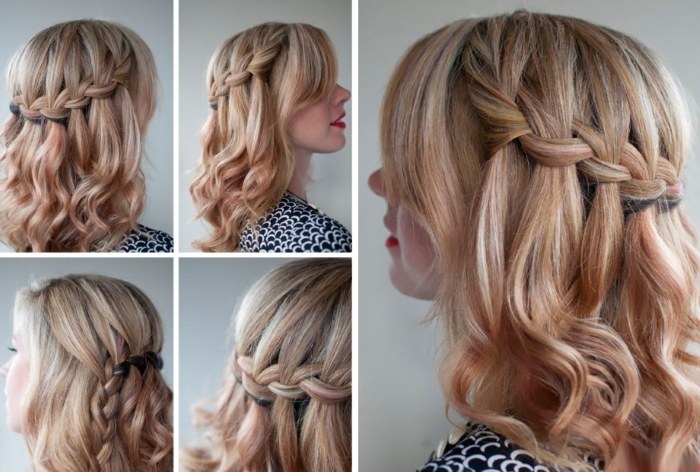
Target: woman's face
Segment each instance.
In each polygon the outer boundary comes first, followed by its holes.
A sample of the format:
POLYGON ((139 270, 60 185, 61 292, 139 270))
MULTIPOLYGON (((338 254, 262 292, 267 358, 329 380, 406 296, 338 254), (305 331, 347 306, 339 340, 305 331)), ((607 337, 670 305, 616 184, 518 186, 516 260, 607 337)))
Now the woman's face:
POLYGON ((429 234, 416 220, 410 212, 399 203, 393 202, 386 197, 381 168, 370 175, 369 186, 374 193, 385 199, 388 207, 387 212, 384 218, 384 223, 390 234, 386 241, 386 246, 392 259, 392 264, 390 268, 390 278, 393 284, 400 292, 413 297, 426 300, 433 299, 436 295, 440 277, 436 262, 436 252, 429 234))
POLYGON ((10 347, 12 354, 10 358, 0 369, 0 373, 5 379, 5 388, 7 423, 11 430, 22 433, 20 414, 21 403, 25 396, 29 378, 29 363, 22 330, 16 330, 12 337, 12 346, 10 347))
POLYGON ((290 139, 295 155, 319 153, 331 153, 340 150, 345 144, 345 133, 346 123, 342 120, 345 115, 344 104, 350 99, 350 92, 346 89, 337 84, 329 97, 307 105, 297 110, 291 118, 289 128, 290 139))

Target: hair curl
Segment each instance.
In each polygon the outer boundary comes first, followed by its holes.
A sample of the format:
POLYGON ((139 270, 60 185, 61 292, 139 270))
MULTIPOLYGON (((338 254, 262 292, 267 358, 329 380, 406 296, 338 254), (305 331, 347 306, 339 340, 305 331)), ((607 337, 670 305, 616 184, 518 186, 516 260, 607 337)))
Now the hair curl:
POLYGON ((108 277, 92 275, 72 275, 46 280, 19 292, 15 305, 15 325, 22 332, 28 355, 30 369, 27 393, 21 407, 22 428, 32 459, 34 470, 50 472, 76 470, 94 472, 138 471, 172 471, 172 394, 156 365, 141 366, 124 364, 131 356, 154 356, 161 351, 163 342, 159 316, 153 304, 141 290, 129 283, 108 277), (123 371, 116 373, 115 366, 123 371))
POLYGON ((293 113, 303 106, 330 95, 336 83, 337 63, 332 44, 323 30, 307 24, 264 23, 237 34, 225 41, 214 54, 208 67, 207 80, 211 112, 202 132, 202 156, 190 191, 200 218, 204 218, 214 229, 208 239, 195 243, 203 251, 231 251, 238 248, 241 233, 249 223, 257 221, 280 201, 291 179, 294 166, 293 155, 288 138, 288 126, 293 113))
POLYGON ((141 167, 143 136, 155 109, 156 74, 154 61, 148 46, 132 30, 117 24, 95 20, 80 20, 55 25, 40 32, 18 51, 10 62, 7 78, 12 99, 11 114, 0 136, 6 149, 0 160, 0 233, 3 240, 18 251, 113 251, 128 233, 135 230, 144 205, 145 182, 141 167))
POLYGON ((261 472, 271 470, 329 472, 351 471, 351 260, 337 258, 301 260, 287 264, 271 272, 256 284, 245 297, 237 314, 234 351, 224 378, 224 384, 212 411, 200 407, 195 410, 197 425, 206 429, 209 443, 206 447, 194 447, 183 450, 183 462, 186 471, 232 471, 261 472))
POLYGON ((548 463, 585 471, 584 452, 597 454, 605 460, 607 470, 684 470, 692 464, 697 471, 700 424, 700 388, 697 369, 700 360, 688 347, 699 338, 698 307, 698 273, 700 266, 693 230, 679 202, 682 189, 680 174, 688 154, 689 121, 678 88, 665 68, 644 46, 623 34, 576 19, 521 11, 511 15, 458 21, 428 35, 413 45, 396 69, 388 87, 382 113, 383 166, 387 194, 407 207, 432 235, 443 279, 432 312, 443 323, 447 340, 441 375, 447 401, 459 412, 496 430, 548 463))

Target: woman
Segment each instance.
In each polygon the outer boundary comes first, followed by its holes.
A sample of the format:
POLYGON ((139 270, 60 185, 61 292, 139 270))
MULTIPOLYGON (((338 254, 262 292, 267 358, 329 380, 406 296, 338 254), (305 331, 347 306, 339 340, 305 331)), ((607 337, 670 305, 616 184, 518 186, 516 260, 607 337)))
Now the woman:
POLYGON ((235 346, 224 376, 224 384, 211 409, 197 408, 196 415, 198 425, 206 430, 207 445, 183 450, 183 463, 187 471, 267 471, 350 472, 351 465, 351 261, 347 259, 315 259, 294 261, 275 269, 254 285, 242 301, 235 320, 235 346))
POLYGON ((10 106, 11 114, 0 136, 5 151, 0 156, 0 238, 17 251, 81 251, 172 252, 172 240, 169 235, 137 223, 144 206, 146 188, 141 167, 143 140, 156 105, 156 71, 151 51, 141 38, 124 26, 97 20, 78 20, 52 26, 37 34, 15 54, 9 66, 7 79, 12 99, 10 106))
POLYGON ((324 31, 307 24, 264 23, 227 39, 216 51, 210 62, 207 75, 211 112, 203 129, 202 156, 196 177, 190 188, 200 218, 204 218, 213 228, 209 238, 196 244, 203 251, 284 252, 351 252, 351 235, 340 223, 321 213, 307 201, 306 190, 312 153, 334 153, 345 145, 344 105, 351 93, 337 84, 337 66, 332 44, 324 31))
POLYGON ((387 223, 393 285, 406 294, 435 300, 431 314, 443 324, 446 340, 441 372, 442 389, 451 407, 469 420, 462 433, 450 439, 421 470, 488 470, 518 466, 563 468, 569 470, 697 470, 700 421, 700 387, 697 374, 698 357, 687 349, 691 341, 698 341, 698 258, 692 230, 681 205, 682 187, 680 176, 688 153, 689 123, 684 104, 669 73, 645 47, 626 35, 576 19, 520 11, 510 15, 458 21, 422 38, 409 49, 392 76, 382 109, 383 170, 370 176, 370 187, 388 201, 387 223), (475 452, 486 438, 491 445, 475 452))
POLYGON ((96 275, 71 275, 38 283, 19 292, 15 301, 12 357, 0 370, 5 380, 7 416, 10 428, 24 435, 35 471, 173 471, 171 413, 172 395, 159 370, 163 366, 160 354, 163 342, 159 316, 152 303, 141 290, 124 281, 96 275))

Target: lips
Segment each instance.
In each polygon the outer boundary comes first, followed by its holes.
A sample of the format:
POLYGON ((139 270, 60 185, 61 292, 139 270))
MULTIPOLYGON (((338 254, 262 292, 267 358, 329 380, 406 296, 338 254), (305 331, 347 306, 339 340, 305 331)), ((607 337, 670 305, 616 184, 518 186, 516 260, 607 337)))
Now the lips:
POLYGON ((346 123, 341 120, 345 117, 345 113, 343 113, 343 114, 329 125, 343 129, 347 128, 346 127, 346 123))
POLYGON ((399 247, 399 241, 394 235, 394 230, 392 229, 393 225, 390 224, 391 221, 389 215, 385 215, 383 221, 385 226, 388 230, 390 234, 385 243, 385 246, 388 248, 399 247))

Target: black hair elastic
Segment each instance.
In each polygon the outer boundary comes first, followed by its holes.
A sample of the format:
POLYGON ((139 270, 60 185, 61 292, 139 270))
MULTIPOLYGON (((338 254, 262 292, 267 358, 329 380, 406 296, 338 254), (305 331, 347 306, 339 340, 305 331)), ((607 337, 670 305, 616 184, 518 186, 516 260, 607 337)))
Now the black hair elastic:
POLYGON ((10 102, 9 108, 11 113, 16 116, 19 117, 20 113, 20 108, 18 104, 14 102, 10 102))
POLYGON ((252 399, 254 402, 262 407, 267 408, 272 405, 272 401, 263 399, 255 396, 252 394, 244 387, 242 379, 240 375, 234 372, 234 376, 237 381, 241 386, 248 397, 252 399))
POLYGON ((141 355, 131 356, 125 361, 115 365, 112 369, 112 374, 116 376, 127 376, 131 366, 136 367, 143 376, 144 373, 149 363, 160 370, 163 368, 163 361, 159 354, 152 351, 149 351, 141 355))

